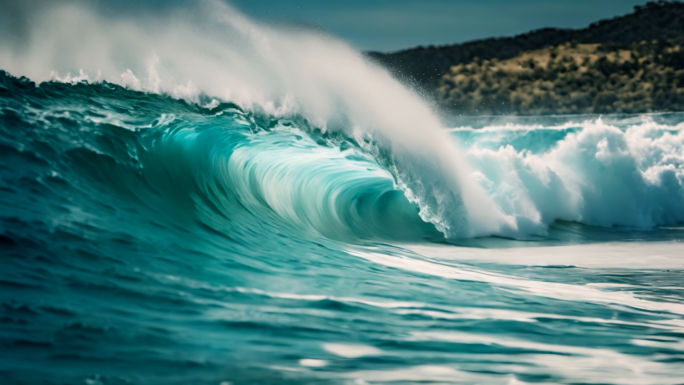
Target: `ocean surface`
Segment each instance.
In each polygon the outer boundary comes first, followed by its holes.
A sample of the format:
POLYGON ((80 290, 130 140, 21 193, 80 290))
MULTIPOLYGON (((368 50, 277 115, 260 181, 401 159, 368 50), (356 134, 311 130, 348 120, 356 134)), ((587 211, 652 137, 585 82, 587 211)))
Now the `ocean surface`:
POLYGON ((204 22, 174 18, 173 31, 207 28, 203 36, 150 32, 131 21, 102 20, 88 9, 51 12, 66 27, 74 16, 93 32, 64 51, 41 49, 64 44, 80 30, 39 25, 33 47, 1 51, 0 91, 0 383, 5 384, 447 384, 684 384, 684 114, 520 117, 439 117, 420 97, 345 45, 328 37, 260 25, 216 4, 197 14, 204 22), (146 38, 154 42, 155 54, 148 59, 146 38))

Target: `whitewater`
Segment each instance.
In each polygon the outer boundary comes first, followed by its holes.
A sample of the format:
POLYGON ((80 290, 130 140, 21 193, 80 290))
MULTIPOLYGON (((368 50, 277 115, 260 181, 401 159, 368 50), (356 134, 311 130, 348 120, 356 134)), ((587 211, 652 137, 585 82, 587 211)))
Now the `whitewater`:
POLYGON ((255 22, 221 1, 202 1, 195 7, 159 14, 125 14, 108 18, 84 2, 60 2, 34 10, 23 35, 0 41, 0 143, 0 384, 269 384, 273 383, 682 384, 684 371, 684 113, 524 117, 461 117, 444 115, 419 94, 342 41, 315 30, 255 22))

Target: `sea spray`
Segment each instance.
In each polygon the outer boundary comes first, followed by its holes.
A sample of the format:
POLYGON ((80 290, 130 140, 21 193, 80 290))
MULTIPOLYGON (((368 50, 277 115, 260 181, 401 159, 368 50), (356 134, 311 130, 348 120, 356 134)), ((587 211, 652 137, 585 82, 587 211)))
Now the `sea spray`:
POLYGON ((419 206, 424 219, 433 223, 448 237, 466 237, 515 232, 515 220, 502 214, 469 176, 468 167, 447 138, 438 119, 420 98, 344 43, 327 36, 300 30, 276 29, 247 19, 232 7, 217 1, 203 1, 196 9, 164 18, 126 19, 103 18, 83 5, 64 5, 47 8, 37 15, 28 45, 19 50, 7 49, 0 53, 0 66, 12 73, 21 73, 37 81, 48 80, 48 75, 71 82, 96 78, 133 89, 161 93, 195 102, 205 95, 236 103, 247 109, 283 117, 298 113, 322 131, 340 130, 349 136, 369 135, 400 166, 395 175, 397 185, 404 189, 410 200, 419 206))

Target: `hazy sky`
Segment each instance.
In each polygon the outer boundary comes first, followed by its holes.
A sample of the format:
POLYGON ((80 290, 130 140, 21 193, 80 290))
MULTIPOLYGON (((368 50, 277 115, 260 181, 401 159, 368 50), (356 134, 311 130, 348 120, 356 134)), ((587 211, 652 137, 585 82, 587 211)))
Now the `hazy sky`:
POLYGON ((509 36, 544 27, 582 28, 597 20, 631 12, 634 5, 645 4, 647 0, 431 0, 287 0, 233 0, 234 5, 256 18, 317 25, 365 50, 395 50, 418 45, 445 44, 495 36, 509 36))
MULTIPOLYGON (((646 4, 646 0, 410 0, 228 0, 251 17, 269 22, 315 26, 340 37, 362 50, 390 51, 418 45, 440 45, 490 37, 509 36, 544 27, 581 28, 595 21, 631 12, 635 4, 646 4)), ((31 10, 44 9, 46 5, 61 2, 88 3, 113 16, 122 13, 143 15, 147 13, 160 13, 185 7, 191 7, 199 0, 0 0, 0 38, 8 36, 21 37, 27 21, 31 19, 31 10)))

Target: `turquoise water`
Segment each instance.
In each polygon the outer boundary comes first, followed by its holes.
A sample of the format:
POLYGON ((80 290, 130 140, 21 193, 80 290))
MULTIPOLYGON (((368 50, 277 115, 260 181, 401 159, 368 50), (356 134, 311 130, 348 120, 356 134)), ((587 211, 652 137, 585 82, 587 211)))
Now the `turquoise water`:
MULTIPOLYGON (((589 133, 595 146, 610 135, 624 135, 622 162, 638 166, 621 179, 633 182, 641 160, 674 172, 677 179, 639 186, 638 212, 585 216, 588 204, 569 214, 580 219, 553 220, 545 235, 536 230, 518 237, 449 238, 421 218, 418 206, 410 202, 395 180, 391 153, 367 150, 354 139, 338 133, 322 133, 300 116, 273 117, 225 103, 210 108, 165 96, 133 91, 108 83, 33 83, 4 74, 0 75, 0 176, 1 284, 0 375, 4 383, 90 384, 417 383, 552 383, 677 384, 684 377, 684 309, 682 199, 682 152, 684 115, 613 118, 612 126, 591 116, 546 127, 487 124, 478 128, 454 128, 449 136, 458 143, 488 193, 486 180, 515 187, 511 172, 532 187, 535 182, 522 163, 551 165, 557 157, 567 163, 588 153, 576 150, 558 156, 559 149, 589 133), (645 149, 626 142, 650 137, 645 149), (651 161, 630 149, 653 155, 651 161)), ((573 171, 605 194, 623 194, 596 165, 573 171)), ((559 187, 544 194, 548 199, 565 194, 559 187)), ((628 197, 606 196, 607 203, 628 197)))
POLYGON ((26 6, 31 22, 13 39, 0 38, 0 169, 0 384, 202 384, 225 385, 260 384, 683 384, 684 374, 684 114, 520 117, 444 117, 417 94, 343 42, 320 32, 254 22, 221 1, 199 1, 176 12, 103 16, 85 2, 55 2, 36 9, 26 6))

